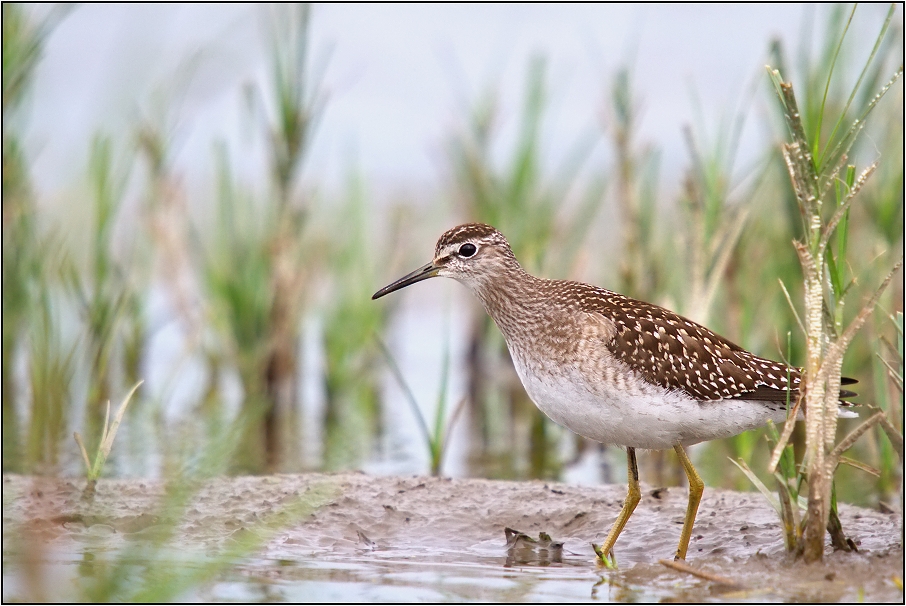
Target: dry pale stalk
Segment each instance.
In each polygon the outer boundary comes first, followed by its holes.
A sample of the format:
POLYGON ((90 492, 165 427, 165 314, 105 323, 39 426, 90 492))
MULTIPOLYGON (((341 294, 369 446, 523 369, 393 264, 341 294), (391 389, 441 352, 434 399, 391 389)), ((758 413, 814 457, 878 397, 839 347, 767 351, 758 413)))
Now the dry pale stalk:
MULTIPOLYGON (((802 388, 806 413, 806 451, 804 461, 809 481, 808 511, 800 549, 805 561, 815 561, 823 558, 824 533, 827 526, 833 475, 843 451, 860 435, 881 419, 873 417, 835 448, 835 439, 843 357, 847 348, 855 334, 871 314, 901 263, 897 264, 849 325, 838 335, 825 319, 825 310, 830 306, 825 300, 827 264, 827 247, 833 232, 868 178, 876 168, 876 162, 864 170, 826 225, 821 216, 822 201, 817 195, 817 177, 806 146, 797 141, 784 147, 784 156, 798 200, 806 221, 806 241, 794 243, 804 273, 805 311, 803 326, 806 334, 807 352, 802 388)), ((790 427, 786 427, 772 457, 770 468, 774 469, 789 436, 790 427)), ((789 93, 787 100, 793 99, 791 88, 785 88, 783 93, 789 93)))

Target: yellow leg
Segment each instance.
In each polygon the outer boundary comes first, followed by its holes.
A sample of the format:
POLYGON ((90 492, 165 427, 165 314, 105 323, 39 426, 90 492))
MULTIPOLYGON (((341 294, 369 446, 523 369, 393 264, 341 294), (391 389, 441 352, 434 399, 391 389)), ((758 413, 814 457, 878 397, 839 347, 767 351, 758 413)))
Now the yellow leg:
POLYGON ((678 548, 676 553, 675 560, 685 560, 688 547, 691 538, 693 526, 704 488, 704 483, 693 466, 687 454, 681 445, 675 445, 674 449, 682 464, 689 482, 689 498, 683 527, 678 548))
POLYGON ((610 530, 603 544, 600 548, 594 545, 593 546, 601 561, 607 563, 607 558, 611 557, 614 545, 641 498, 635 448, 627 447, 628 487, 628 494, 620 513, 610 530))

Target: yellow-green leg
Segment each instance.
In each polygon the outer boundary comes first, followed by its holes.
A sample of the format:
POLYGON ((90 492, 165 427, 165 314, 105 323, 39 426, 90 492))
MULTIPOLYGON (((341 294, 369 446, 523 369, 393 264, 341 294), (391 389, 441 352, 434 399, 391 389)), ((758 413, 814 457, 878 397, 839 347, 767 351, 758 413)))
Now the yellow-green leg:
POLYGON ((693 466, 687 454, 681 445, 675 445, 674 449, 682 464, 689 482, 689 498, 683 527, 678 548, 675 556, 675 560, 685 560, 688 547, 691 537, 694 523, 704 488, 704 483, 693 466))
POLYGON ((614 545, 641 498, 637 462, 634 448, 627 447, 628 494, 620 513, 614 523, 601 547, 593 546, 600 560, 605 564, 612 563, 607 560, 613 557, 613 549, 614 545))

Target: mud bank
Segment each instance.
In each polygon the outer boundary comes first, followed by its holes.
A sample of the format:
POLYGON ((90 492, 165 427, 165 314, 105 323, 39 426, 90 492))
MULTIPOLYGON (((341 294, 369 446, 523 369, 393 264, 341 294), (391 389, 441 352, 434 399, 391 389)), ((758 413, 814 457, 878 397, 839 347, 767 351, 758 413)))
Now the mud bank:
MULTIPOLYGON (((91 499, 84 497, 85 480, 40 478, 9 475, 3 476, 4 600, 35 598, 21 561, 38 559, 55 562, 55 575, 66 577, 66 563, 77 567, 88 553, 113 558, 128 547, 156 544, 155 557, 211 559, 230 552, 243 554, 209 580, 188 590, 183 599, 340 600, 538 600, 563 599, 615 601, 661 599, 700 600, 836 601, 903 602, 902 513, 884 513, 841 505, 843 528, 859 547, 859 553, 833 553, 828 543, 826 563, 809 566, 796 562, 785 553, 776 515, 761 495, 706 488, 686 562, 695 567, 734 581, 731 585, 669 570, 656 562, 673 557, 686 505, 686 490, 643 487, 643 498, 616 545, 619 571, 598 569, 590 543, 603 540, 623 501, 624 486, 581 487, 563 484, 418 477, 373 477, 357 473, 215 478, 175 492, 162 482, 143 480, 100 480, 91 499), (554 543, 519 541, 508 549, 504 528, 512 528, 534 537, 546 532, 554 543)), ((60 600, 77 599, 78 581, 49 588, 43 598, 60 600)))

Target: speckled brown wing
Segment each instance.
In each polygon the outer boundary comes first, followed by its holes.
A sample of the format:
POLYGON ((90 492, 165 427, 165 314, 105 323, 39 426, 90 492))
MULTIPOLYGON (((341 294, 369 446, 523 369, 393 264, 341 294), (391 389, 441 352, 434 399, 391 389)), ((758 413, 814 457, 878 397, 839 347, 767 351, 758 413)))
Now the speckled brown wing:
MULTIPOLYGON (((668 389, 681 390, 692 397, 705 401, 729 398, 781 402, 797 397, 800 378, 800 369, 756 356, 706 328, 671 311, 606 290, 590 287, 581 298, 584 311, 602 314, 614 324, 614 334, 607 346, 612 355, 651 382, 668 389)), ((841 397, 854 396, 853 392, 841 392, 841 397)), ((856 382, 848 378, 843 384, 856 382)))

